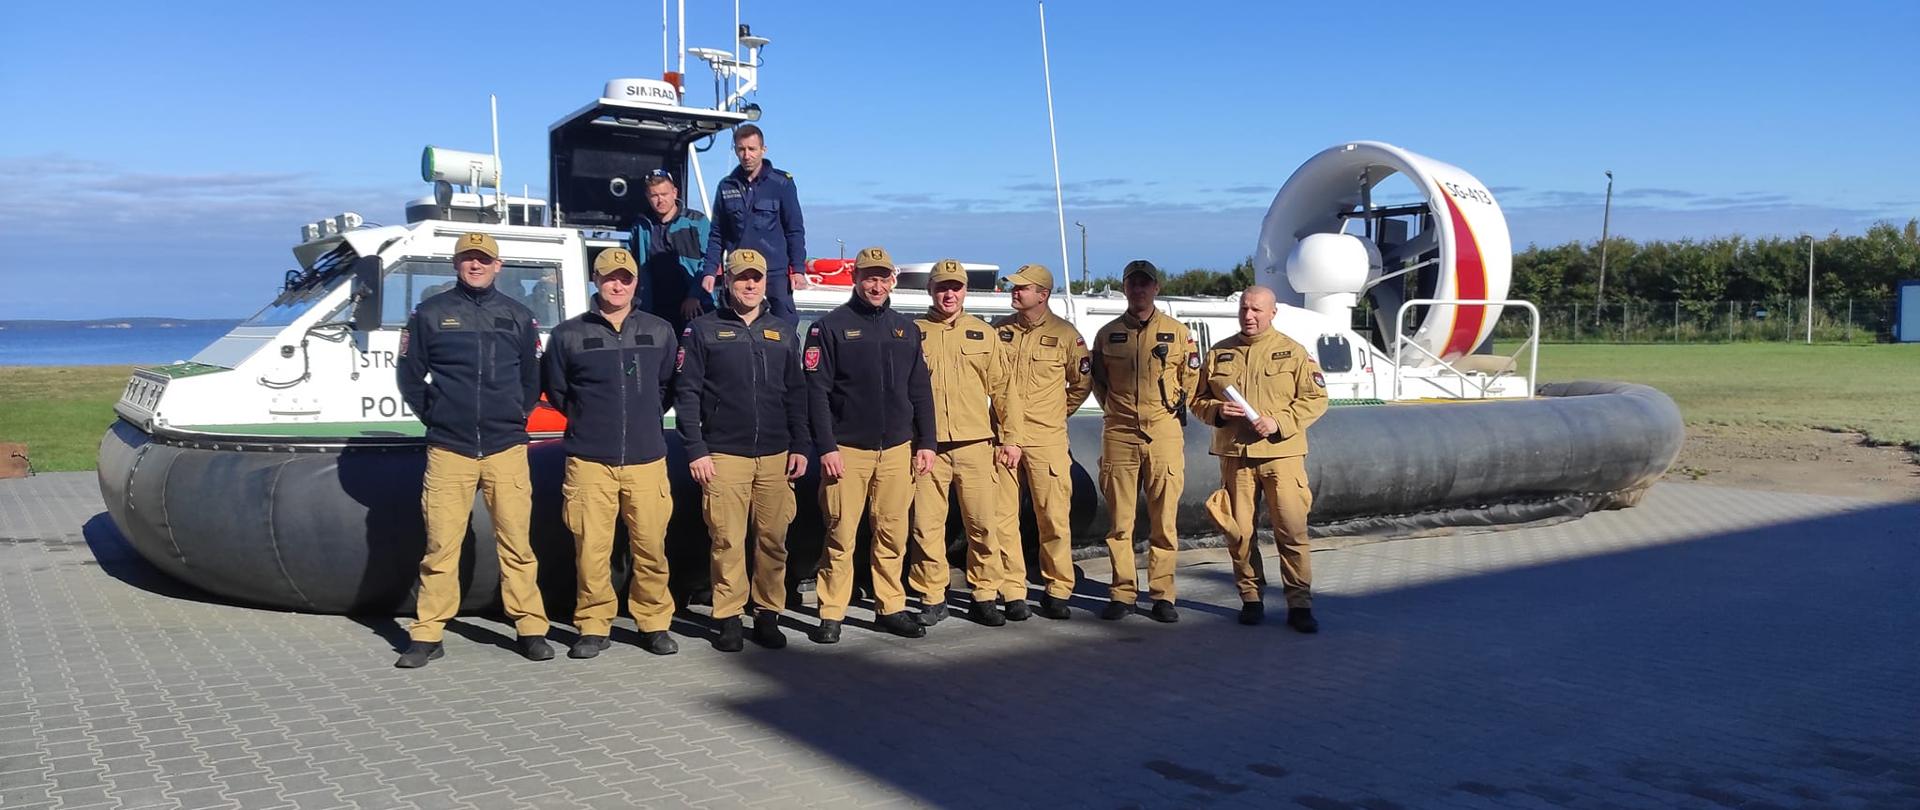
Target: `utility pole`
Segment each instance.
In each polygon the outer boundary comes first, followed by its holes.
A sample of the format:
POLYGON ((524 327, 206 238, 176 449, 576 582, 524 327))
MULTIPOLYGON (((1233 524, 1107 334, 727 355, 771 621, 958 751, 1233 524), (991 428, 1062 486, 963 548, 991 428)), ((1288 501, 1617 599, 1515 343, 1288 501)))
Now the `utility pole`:
POLYGON ((844 264, 844 257, 845 253, 844 246, 844 240, 836 238, 836 242, 839 248, 839 259, 842 264, 844 264))
POLYGON ((1603 213, 1603 231, 1601 243, 1601 251, 1599 277, 1596 299, 1596 324, 1601 319, 1604 308, 1604 289, 1607 258, 1607 245, 1610 227, 1610 210, 1611 190, 1613 183, 1613 176, 1610 170, 1606 170, 1607 183, 1603 213))
POLYGON ((1076 221, 1075 225, 1079 228, 1082 239, 1082 293, 1084 294, 1090 291, 1090 282, 1087 258, 1087 229, 1083 223, 1076 221))
POLYGON ((1809 347, 1812 343, 1813 323, 1814 266, 1814 237, 1810 234, 1802 234, 1808 245, 1808 282, 1806 322, 1806 342, 1809 347))

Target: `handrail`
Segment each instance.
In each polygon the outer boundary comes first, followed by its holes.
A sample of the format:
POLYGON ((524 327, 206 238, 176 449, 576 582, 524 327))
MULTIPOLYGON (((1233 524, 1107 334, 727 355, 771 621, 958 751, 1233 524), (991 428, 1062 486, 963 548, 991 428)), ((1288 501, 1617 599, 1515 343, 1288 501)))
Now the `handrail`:
POLYGON ((1528 385, 1527 398, 1531 399, 1537 376, 1540 329, 1540 315, 1536 306, 1529 301, 1517 299, 1457 299, 1422 298, 1405 301, 1396 312, 1394 333, 1396 337, 1392 359, 1394 368, 1393 399, 1399 400, 1403 398, 1402 360, 1401 347, 1405 345, 1426 356, 1468 385, 1476 386, 1482 399, 1487 397, 1494 383, 1511 373, 1506 368, 1477 380, 1421 345, 1415 343, 1405 334, 1404 319, 1409 308, 1415 306, 1450 305, 1454 306, 1469 305, 1511 307, 1521 307, 1529 313, 1531 320, 1528 338, 1507 358, 1509 368, 1516 363, 1521 352, 1529 352, 1528 385))

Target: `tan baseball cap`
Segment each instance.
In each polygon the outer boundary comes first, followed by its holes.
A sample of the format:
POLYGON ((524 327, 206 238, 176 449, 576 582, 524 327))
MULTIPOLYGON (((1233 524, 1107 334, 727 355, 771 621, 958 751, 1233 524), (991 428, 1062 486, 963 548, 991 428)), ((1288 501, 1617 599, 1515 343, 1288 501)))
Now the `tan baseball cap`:
POLYGON ((454 248, 454 255, 470 251, 482 253, 492 260, 498 260, 500 256, 498 245, 492 236, 479 232, 468 232, 459 237, 454 248))
POLYGON ((853 264, 856 271, 869 268, 883 268, 891 274, 896 268, 890 255, 884 248, 877 246, 860 249, 853 264))
POLYGON ((1151 262, 1143 259, 1138 259, 1130 262, 1124 267, 1122 274, 1122 280, 1137 274, 1146 276, 1151 280, 1157 282, 1164 280, 1162 272, 1158 267, 1151 262))
POLYGON ((765 275, 767 271, 767 264, 764 256, 756 250, 748 248, 738 248, 728 254, 726 262, 726 271, 730 274, 736 274, 746 271, 755 271, 765 275))
POLYGON ((927 284, 929 289, 943 282, 952 281, 957 281, 965 285, 968 280, 968 274, 961 262, 954 259, 942 259, 933 264, 927 284))
POLYGON ((1049 269, 1043 265, 1037 264, 1027 264, 1020 267, 1013 275, 1006 277, 1006 281, 1009 289, 1022 285, 1035 285, 1043 289, 1052 290, 1054 285, 1054 279, 1049 269))
POLYGON ((615 270, 623 269, 637 276, 637 266, 631 253, 625 249, 616 247, 603 250, 596 256, 593 267, 596 276, 603 276, 615 270))

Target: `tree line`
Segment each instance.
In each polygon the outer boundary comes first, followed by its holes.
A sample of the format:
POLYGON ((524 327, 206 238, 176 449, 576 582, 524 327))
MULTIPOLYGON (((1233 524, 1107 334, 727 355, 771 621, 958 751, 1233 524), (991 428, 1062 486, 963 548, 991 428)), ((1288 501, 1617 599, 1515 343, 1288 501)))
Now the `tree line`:
MULTIPOLYGON (((1606 242, 1605 302, 1679 301, 1680 307, 1705 313, 1716 310, 1716 302, 1781 300, 1806 296, 1808 239, 1804 237, 1747 237, 1736 235, 1700 240, 1688 239, 1639 242, 1626 237, 1612 237, 1606 242)), ((1855 298, 1869 300, 1890 299, 1899 280, 1920 278, 1920 220, 1910 220, 1902 227, 1882 221, 1858 236, 1835 233, 1812 241, 1816 295, 1823 299, 1855 298)), ((1601 301, 1601 245, 1597 240, 1544 247, 1534 244, 1514 254, 1511 296, 1532 301, 1543 309, 1601 301)), ((1196 268, 1168 276, 1162 286, 1162 294, 1222 296, 1245 289, 1254 282, 1251 256, 1224 272, 1196 268)), ((1092 286, 1095 290, 1118 286, 1114 279, 1097 279, 1092 286)), ((1076 282, 1075 292, 1086 291, 1076 282)))

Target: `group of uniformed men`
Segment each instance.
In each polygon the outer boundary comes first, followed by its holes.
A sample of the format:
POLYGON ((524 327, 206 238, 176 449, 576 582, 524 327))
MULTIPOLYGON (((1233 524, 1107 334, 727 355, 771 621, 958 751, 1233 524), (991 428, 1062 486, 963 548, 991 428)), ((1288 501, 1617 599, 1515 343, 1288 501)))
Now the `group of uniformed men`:
POLYGON ((919 637, 947 616, 949 499, 959 503, 972 621, 994 627, 1032 615, 1019 518, 1023 492, 1037 517, 1041 617, 1066 620, 1076 578, 1070 547, 1071 466, 1066 419, 1093 393, 1106 413, 1098 484, 1113 517, 1107 544, 1114 572, 1102 619, 1120 620, 1137 610, 1133 531, 1139 491, 1147 494, 1149 616, 1175 623, 1175 519, 1185 475, 1182 426, 1189 411, 1215 428, 1210 451, 1221 459, 1222 486, 1206 507, 1227 538, 1242 602, 1239 621, 1257 625, 1264 615, 1254 532, 1254 492, 1264 492, 1280 553, 1288 626, 1313 633, 1307 534, 1306 427, 1325 410, 1324 380, 1306 349, 1272 328, 1275 295, 1257 286, 1241 295, 1239 332, 1202 353, 1184 325, 1155 307, 1162 273, 1148 261, 1132 261, 1122 272, 1129 310, 1098 331, 1094 349, 1048 306, 1054 279, 1045 266, 1027 264, 1006 279, 1015 312, 992 324, 966 312, 967 272, 951 258, 935 263, 927 283, 932 306, 918 319, 890 308, 896 267, 882 247, 857 252, 852 298, 798 334, 790 297, 783 315, 771 293, 791 289, 760 247, 725 246, 719 308, 691 318, 680 331, 634 304, 642 268, 625 248, 605 248, 592 263, 597 292, 589 311, 554 327, 542 356, 531 312, 492 287, 502 263, 493 237, 475 231, 459 238, 454 259, 457 287, 420 303, 403 334, 398 375, 402 394, 427 427, 428 454, 422 500, 427 535, 410 646, 395 665, 415 668, 443 655, 442 630, 459 605, 459 555, 476 486, 492 515, 505 606, 526 659, 553 657, 530 541, 526 419, 541 396, 567 417, 564 519, 576 542, 575 659, 605 651, 618 605, 609 570, 616 524, 625 521, 633 563, 626 601, 647 652, 673 654, 666 532, 673 510, 662 415, 672 405, 710 537, 714 647, 738 652, 749 635, 743 616, 752 605, 752 641, 766 648, 785 647, 787 528, 796 513, 794 483, 817 457, 826 536, 817 574, 818 621, 808 635, 817 644, 837 642, 853 595, 856 536, 864 516, 871 526, 870 568, 876 624, 896 636, 919 637))

